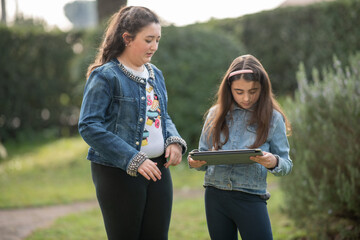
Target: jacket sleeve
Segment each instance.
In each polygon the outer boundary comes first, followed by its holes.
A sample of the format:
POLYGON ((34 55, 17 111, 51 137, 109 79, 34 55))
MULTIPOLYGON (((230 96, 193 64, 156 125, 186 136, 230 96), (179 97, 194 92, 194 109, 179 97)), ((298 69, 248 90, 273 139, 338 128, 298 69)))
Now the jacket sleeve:
POLYGON ((292 161, 290 158, 289 154, 290 148, 288 140, 286 134, 286 128, 285 123, 282 117, 279 117, 276 122, 274 128, 274 132, 272 137, 270 141, 270 152, 277 157, 278 161, 278 165, 274 168, 270 170, 268 170, 276 176, 282 176, 287 175, 291 172, 293 165, 292 161))
POLYGON ((112 92, 113 87, 112 84, 101 72, 94 70, 94 71, 89 78, 85 86, 83 100, 80 112, 79 124, 78 125, 80 134, 86 143, 94 149, 103 158, 109 160, 109 164, 127 171, 128 175, 137 176, 137 167, 148 158, 145 153, 140 152, 114 133, 108 130, 105 125, 106 113, 111 103, 113 97, 112 92))

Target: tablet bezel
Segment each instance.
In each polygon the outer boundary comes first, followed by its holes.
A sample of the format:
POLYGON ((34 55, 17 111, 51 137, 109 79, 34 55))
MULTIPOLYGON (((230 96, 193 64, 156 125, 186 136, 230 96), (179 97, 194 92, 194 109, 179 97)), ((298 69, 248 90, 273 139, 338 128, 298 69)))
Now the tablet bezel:
POLYGON ((238 164, 252 164, 257 162, 250 160, 250 156, 256 156, 263 155, 261 149, 239 149, 237 150, 230 150, 208 151, 193 151, 189 153, 192 159, 195 160, 202 160, 208 162, 203 166, 210 165, 215 165, 238 164))

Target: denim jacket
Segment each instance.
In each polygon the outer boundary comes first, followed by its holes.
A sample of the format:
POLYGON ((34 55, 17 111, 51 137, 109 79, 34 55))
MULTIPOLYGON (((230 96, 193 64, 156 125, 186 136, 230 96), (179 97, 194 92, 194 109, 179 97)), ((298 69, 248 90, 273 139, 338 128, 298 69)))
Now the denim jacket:
POLYGON ((167 112, 167 95, 164 78, 161 71, 153 65, 149 63, 145 64, 150 76, 148 80, 135 76, 125 69, 123 65, 115 58, 109 62, 95 69, 91 74, 86 82, 78 127, 80 135, 90 147, 87 158, 96 163, 120 168, 127 172, 130 176, 137 176, 137 168, 148 158, 145 153, 140 151, 146 117, 146 108, 147 104, 146 93, 146 81, 153 86, 160 103, 162 127, 165 148, 172 143, 177 143, 181 145, 184 154, 186 151, 186 143, 180 136, 175 126, 167 112))
MULTIPOLYGON (((289 145, 286 133, 286 129, 284 120, 281 114, 277 111, 273 109, 273 115, 271 121, 268 137, 265 143, 259 147, 261 150, 272 153, 278 160, 278 165, 272 169, 268 169, 258 163, 246 164, 220 165, 214 165, 204 166, 196 170, 206 170, 204 186, 212 186, 220 189, 241 191, 253 194, 261 195, 266 194, 267 185, 266 180, 268 171, 277 176, 281 176, 289 174, 292 169, 292 162, 289 156, 289 145)), ((251 114, 251 110, 246 110, 236 106, 233 108, 232 113, 227 115, 226 120, 229 127, 229 138, 226 144, 222 145, 222 150, 246 149, 253 144, 256 138, 256 127, 248 124, 251 114)), ((209 145, 207 141, 207 135, 203 130, 200 138, 199 151, 205 151, 211 149, 211 144, 209 145)), ((223 142, 225 138, 221 135, 221 141, 223 142)), ((209 115, 213 113, 214 108, 210 111, 209 115)), ((210 137, 210 143, 212 141, 210 137)))

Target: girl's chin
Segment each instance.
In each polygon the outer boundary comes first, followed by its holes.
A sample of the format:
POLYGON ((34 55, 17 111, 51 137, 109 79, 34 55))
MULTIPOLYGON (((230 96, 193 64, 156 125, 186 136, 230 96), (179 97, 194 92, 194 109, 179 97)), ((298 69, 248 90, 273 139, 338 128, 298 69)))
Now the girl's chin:
POLYGON ((253 106, 249 104, 250 105, 246 105, 242 104, 240 106, 245 109, 249 109, 253 106))
POLYGON ((152 56, 148 57, 145 57, 144 59, 145 63, 147 63, 151 61, 152 56))

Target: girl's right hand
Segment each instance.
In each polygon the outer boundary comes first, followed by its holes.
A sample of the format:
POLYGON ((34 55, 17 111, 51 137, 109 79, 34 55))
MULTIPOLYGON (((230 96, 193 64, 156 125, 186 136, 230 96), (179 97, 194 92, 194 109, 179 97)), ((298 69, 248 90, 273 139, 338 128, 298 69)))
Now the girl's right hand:
POLYGON ((152 179, 155 182, 161 179, 161 172, 157 166, 157 163, 154 162, 149 159, 147 159, 139 166, 137 171, 148 180, 152 179))
POLYGON ((190 157, 190 154, 187 159, 189 164, 192 168, 198 168, 202 166, 208 162, 205 161, 195 160, 190 157))

